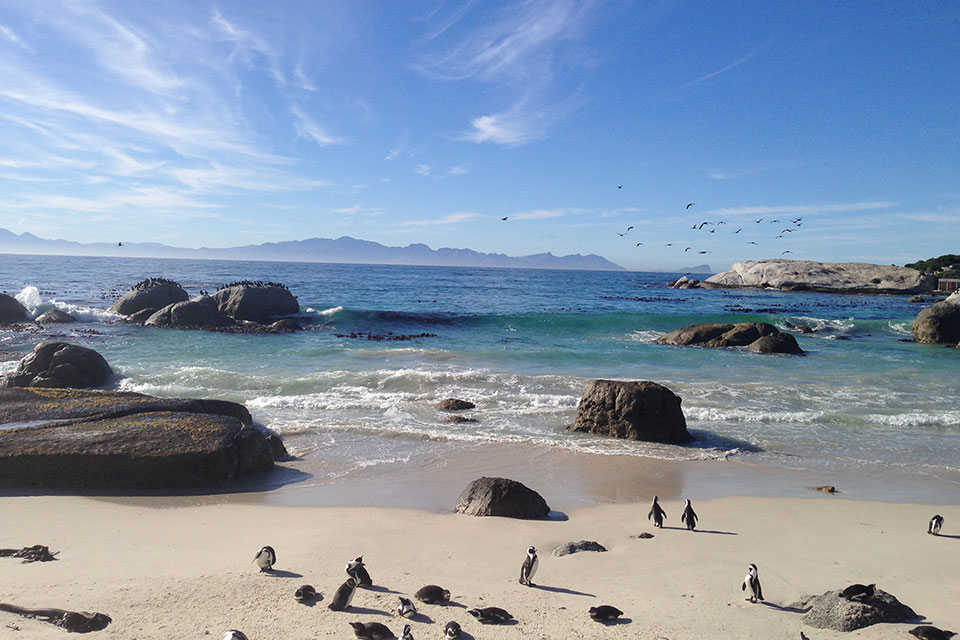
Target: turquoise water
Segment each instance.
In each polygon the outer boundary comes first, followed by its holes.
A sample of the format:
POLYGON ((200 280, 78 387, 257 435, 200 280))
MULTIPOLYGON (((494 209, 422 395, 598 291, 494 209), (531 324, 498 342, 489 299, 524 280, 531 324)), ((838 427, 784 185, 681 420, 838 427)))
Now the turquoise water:
POLYGON ((83 322, 37 333, 7 330, 0 333, 3 349, 26 351, 42 338, 67 339, 99 350, 119 374, 116 388, 154 394, 214 397, 244 402, 257 420, 284 434, 295 455, 330 462, 322 473, 343 479, 384 466, 415 464, 419 451, 487 442, 511 442, 586 452, 687 460, 721 460, 786 469, 902 476, 960 488, 960 408, 956 403, 959 350, 909 343, 911 321, 921 307, 904 296, 859 296, 731 290, 670 290, 664 283, 682 274, 482 269, 216 261, 134 260, 0 255, 0 283, 37 315, 53 305, 79 316, 83 322), (287 335, 240 335, 144 328, 120 322, 105 309, 132 285, 148 275, 177 279, 191 295, 239 279, 283 281, 298 298, 309 330, 287 335), (633 443, 565 433, 583 389, 593 377, 660 381, 681 396, 688 425, 698 442, 687 447, 633 443), (688 323, 767 321, 784 328, 807 323, 816 333, 796 336, 807 356, 765 356, 742 351, 671 347, 653 344, 657 336, 688 323), (478 423, 446 424, 432 405, 449 396, 475 401, 478 423), (349 333, 436 334, 407 341, 350 340, 349 333))

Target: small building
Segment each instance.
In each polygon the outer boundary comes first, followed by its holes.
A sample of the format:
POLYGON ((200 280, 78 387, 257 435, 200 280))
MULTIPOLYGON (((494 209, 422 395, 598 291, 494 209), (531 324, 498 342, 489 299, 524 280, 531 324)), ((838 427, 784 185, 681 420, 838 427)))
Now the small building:
POLYGON ((941 291, 952 292, 960 290, 960 279, 944 278, 940 278, 938 281, 938 289, 941 291))

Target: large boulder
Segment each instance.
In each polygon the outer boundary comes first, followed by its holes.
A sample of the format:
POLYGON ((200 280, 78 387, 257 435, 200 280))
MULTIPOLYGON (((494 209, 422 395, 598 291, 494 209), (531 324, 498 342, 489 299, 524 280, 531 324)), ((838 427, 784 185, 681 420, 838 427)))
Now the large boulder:
POLYGON ((755 261, 735 262, 729 271, 714 275, 703 281, 705 285, 724 287, 742 287, 775 288, 786 290, 807 290, 843 293, 883 293, 914 294, 931 292, 937 287, 937 277, 924 274, 912 268, 862 263, 822 263, 813 261, 774 259, 755 261))
POLYGON ((56 341, 44 341, 37 345, 32 353, 22 359, 15 372, 5 380, 5 386, 13 387, 91 388, 103 386, 113 375, 112 369, 103 357, 93 349, 56 341))
POLYGON ((237 320, 252 321, 268 325, 275 317, 292 315, 299 312, 299 303, 286 287, 276 283, 243 282, 230 285, 217 291, 213 296, 221 312, 237 320))
POLYGON ((913 334, 916 341, 924 343, 947 344, 957 345, 960 341, 960 296, 953 294, 944 301, 936 303, 921 310, 916 317, 912 326, 913 334))
POLYGON ((157 398, 131 393, 32 388, 28 389, 0 389, 0 424, 27 423, 28 427, 0 428, 0 487, 34 487, 84 489, 103 488, 122 489, 206 487, 219 486, 247 473, 272 469, 275 455, 265 434, 249 425, 249 414, 242 405, 224 401, 157 398))
POLYGON ((202 296, 195 299, 175 303, 167 306, 154 313, 143 323, 147 326, 175 328, 204 328, 232 326, 236 324, 234 320, 220 311, 215 300, 209 296, 202 296))
POLYGON ((35 323, 40 324, 72 323, 77 322, 77 319, 73 316, 56 308, 51 308, 43 313, 34 320, 35 323))
POLYGON ((29 321, 29 311, 15 298, 6 294, 0 293, 0 324, 9 324, 29 321))
POLYGON ((504 478, 482 477, 470 483, 460 496, 455 509, 457 513, 478 516, 497 516, 528 519, 546 518, 551 509, 540 495, 519 482, 504 478))
POLYGON ((578 405, 576 419, 567 430, 605 435, 623 439, 676 444, 688 442, 693 438, 687 430, 685 418, 681 409, 681 399, 669 389, 657 383, 648 381, 628 381, 594 380, 589 384, 578 405))
POLYGON ((840 591, 831 591, 815 596, 808 596, 789 606, 793 609, 809 609, 803 616, 803 623, 818 628, 832 629, 837 631, 848 632, 878 623, 899 623, 915 620, 918 616, 911 608, 899 602, 896 597, 877 588, 873 597, 866 597, 861 600, 850 600, 840 597, 840 591))
POLYGON ((799 354, 803 353, 793 336, 782 332, 769 323, 757 322, 748 322, 744 323, 704 323, 685 326, 658 338, 656 343, 669 345, 715 347, 722 348, 735 347, 747 347, 760 353, 786 353, 799 354))
POLYGON ((146 309, 160 309, 174 303, 187 300, 189 297, 185 290, 176 282, 161 278, 148 278, 136 284, 129 292, 114 303, 109 310, 120 315, 129 316, 146 309))

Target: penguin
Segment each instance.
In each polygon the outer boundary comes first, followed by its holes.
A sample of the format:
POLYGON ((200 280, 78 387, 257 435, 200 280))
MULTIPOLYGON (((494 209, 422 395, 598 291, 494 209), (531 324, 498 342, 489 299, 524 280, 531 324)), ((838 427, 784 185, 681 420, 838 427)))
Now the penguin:
POLYGON ((372 580, 364 565, 362 555, 354 560, 347 563, 346 568, 346 573, 357 581, 358 586, 366 588, 372 586, 372 580))
POLYGON ((327 607, 334 611, 343 611, 349 608, 351 602, 355 594, 357 586, 356 580, 352 578, 348 578, 336 591, 332 601, 327 607))
POLYGON ((350 624, 353 628, 356 637, 361 638, 375 640, 385 640, 397 637, 384 625, 377 622, 369 622, 365 623, 357 622, 351 622, 350 624))
POLYGON ((527 548, 527 556, 522 565, 519 580, 520 584, 528 586, 533 586, 532 579, 538 568, 539 561, 537 555, 535 547, 531 546, 527 548))
POLYGON ((314 599, 317 595, 315 588, 311 585, 303 585, 295 591, 294 597, 299 602, 305 602, 314 599))
POLYGON ((839 594, 840 597, 849 600, 861 600, 872 597, 875 593, 875 584, 866 585, 860 584, 853 584, 842 590, 839 594))
POLYGON ((744 579, 742 586, 743 591, 749 591, 750 595, 749 601, 753 603, 764 600, 762 593, 761 585, 758 576, 758 570, 756 564, 750 564, 748 567, 748 572, 744 579))
POLYGON ((261 572, 267 572, 272 571, 272 567, 276 562, 276 554, 274 550, 271 546, 263 546, 257 553, 254 558, 254 561, 260 569, 261 572))
POLYGON ((401 636, 401 640, 415 640, 411 632, 411 624, 404 624, 403 631, 401 636))
POLYGON ((514 619, 512 615, 504 609, 497 607, 487 607, 468 610, 469 614, 474 616, 478 621, 484 624, 508 624, 514 619))
POLYGON ((684 512, 681 517, 681 522, 685 522, 688 530, 695 531, 696 521, 698 520, 698 516, 693 509, 690 500, 686 498, 684 512))
POLYGON ((396 609, 397 616, 408 618, 411 618, 417 614, 417 610, 414 604, 410 599, 400 596, 398 597, 399 603, 396 609))
POLYGON ((957 633, 947 630, 942 630, 936 627, 929 625, 921 625, 909 630, 909 633, 922 640, 948 640, 957 633))
POLYGON ((225 634, 222 640, 248 640, 247 636, 243 632, 236 630, 228 630, 225 634))
POLYGON ((444 637, 448 640, 452 640, 459 637, 461 633, 461 628, 459 624, 455 621, 447 622, 444 628, 444 637))
POLYGON ((655 527, 662 528, 663 526, 663 521, 666 517, 666 514, 659 504, 657 495, 656 497, 655 495, 650 512, 648 514, 648 520, 653 519, 655 527))
POLYGON ((450 592, 436 585, 431 584, 423 587, 414 594, 415 599, 427 604, 445 604, 449 602, 451 596, 450 592))
POLYGON ((941 515, 938 514, 933 516, 929 522, 928 527, 928 534, 934 535, 938 535, 942 527, 944 519, 941 515))
POLYGON ((588 612, 592 620, 599 622, 605 622, 615 620, 624 613, 617 608, 610 605, 601 605, 596 607, 591 607, 588 612))

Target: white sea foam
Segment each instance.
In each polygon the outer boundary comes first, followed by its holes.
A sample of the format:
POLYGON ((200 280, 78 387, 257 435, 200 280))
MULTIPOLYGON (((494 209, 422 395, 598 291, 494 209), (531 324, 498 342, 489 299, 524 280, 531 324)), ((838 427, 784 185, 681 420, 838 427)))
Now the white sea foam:
POLYGON ((305 307, 304 311, 307 314, 311 314, 317 316, 323 317, 327 317, 332 316, 342 311, 343 311, 344 307, 340 306, 333 307, 321 310, 318 310, 311 307, 305 307))
POLYGON ((948 411, 944 412, 908 412, 896 414, 872 414, 865 416, 868 422, 879 425, 899 427, 945 426, 950 427, 960 426, 960 411, 948 411))
POLYGON ((761 423, 792 423, 811 424, 817 422, 825 413, 819 410, 807 411, 779 411, 739 409, 715 407, 686 407, 683 412, 688 419, 700 420, 710 422, 761 423))
POLYGON ((892 332, 908 336, 913 336, 912 327, 912 321, 896 322, 890 320, 889 327, 892 332))
POLYGON ((53 298, 45 302, 37 287, 31 285, 26 287, 20 292, 14 296, 29 312, 33 319, 54 307, 71 315, 81 322, 107 322, 117 320, 120 316, 107 310, 82 305, 60 302, 53 298))
POLYGON ((661 331, 651 330, 637 330, 627 334, 626 339, 633 342, 650 343, 654 342, 661 336, 665 335, 665 333, 661 331))

